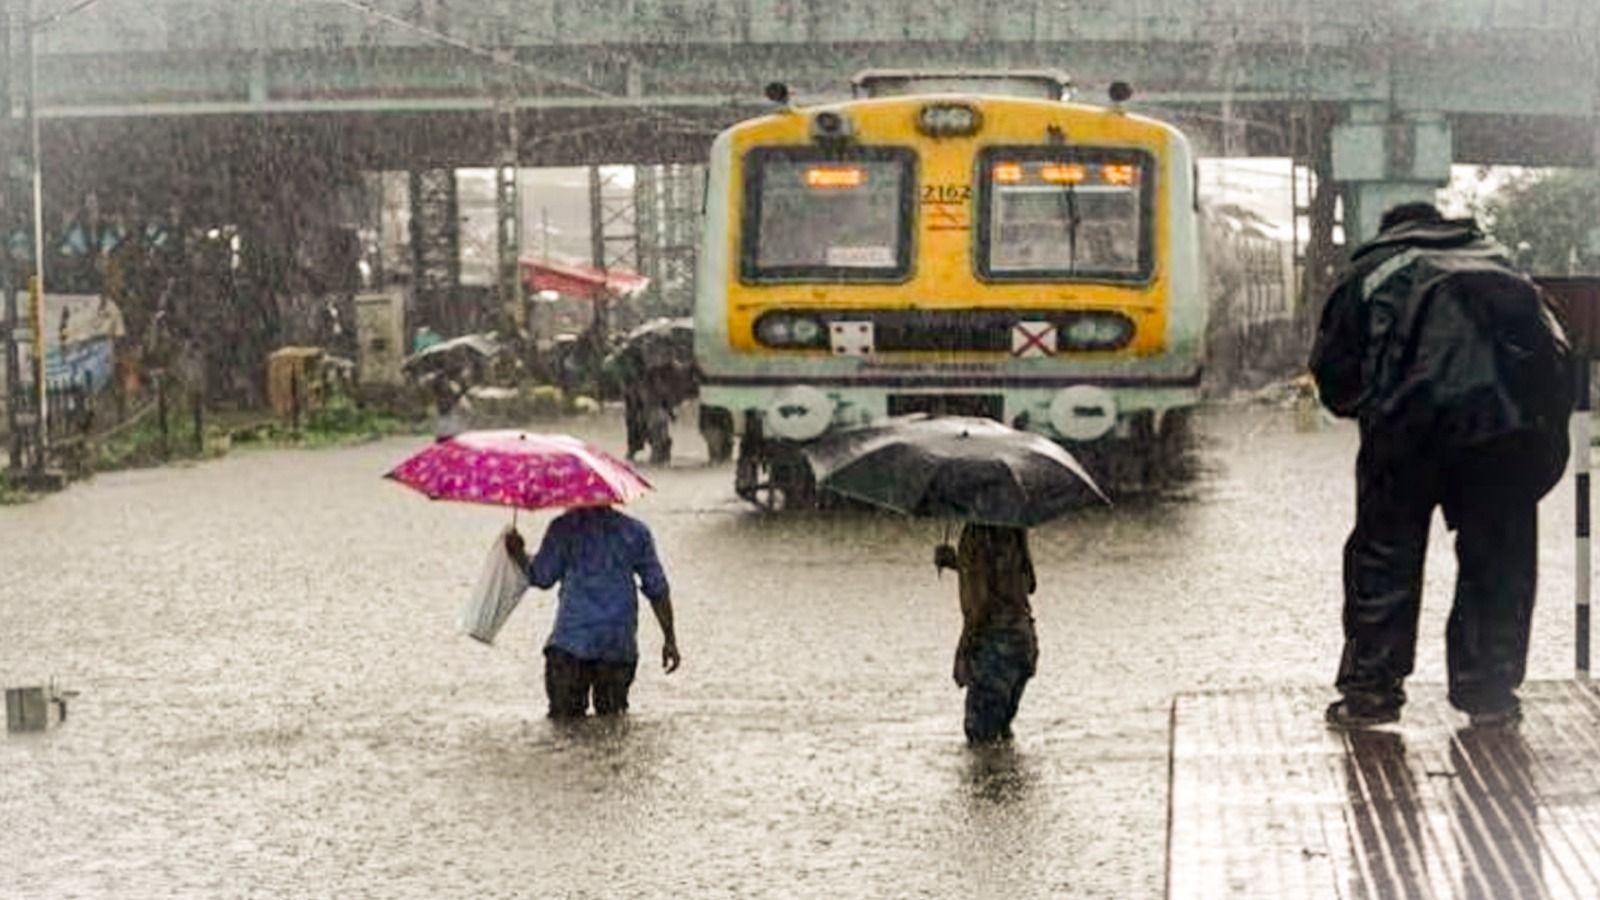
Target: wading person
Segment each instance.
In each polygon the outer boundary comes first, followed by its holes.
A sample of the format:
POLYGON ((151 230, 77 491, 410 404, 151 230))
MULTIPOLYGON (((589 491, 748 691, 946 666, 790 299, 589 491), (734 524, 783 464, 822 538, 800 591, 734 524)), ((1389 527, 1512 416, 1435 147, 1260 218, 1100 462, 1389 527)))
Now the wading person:
POLYGON ((421 381, 431 396, 436 413, 434 425, 435 440, 445 441, 466 430, 466 414, 471 408, 466 398, 468 389, 466 385, 464 373, 447 369, 442 369, 423 376, 421 381))
POLYGON ((513 530, 506 537, 506 551, 527 573, 531 585, 545 590, 560 582, 555 624, 545 648, 545 685, 551 719, 584 717, 591 702, 597 716, 626 712, 637 663, 638 591, 647 597, 663 634, 662 664, 669 675, 680 666, 668 583, 646 525, 608 506, 571 509, 551 522, 535 555, 529 559, 522 536, 513 530))
POLYGON ((670 428, 676 406, 697 394, 697 384, 692 362, 677 357, 661 338, 655 341, 640 340, 635 346, 626 346, 607 360, 613 375, 619 381, 624 401, 624 417, 627 445, 626 458, 631 462, 641 450, 650 449, 649 461, 654 464, 668 464, 671 459, 672 442, 670 428))
POLYGON ((969 743, 982 744, 1011 739, 1011 729, 1026 683, 1035 674, 1038 650, 1029 597, 1037 586, 1024 529, 967 523, 963 527, 956 550, 942 544, 935 552, 936 567, 957 569, 963 625, 955 655, 953 675, 956 684, 966 690, 964 727, 969 743))
POLYGON ((1333 727, 1356 728, 1396 721, 1405 700, 1403 681, 1412 672, 1426 547, 1433 509, 1438 506, 1456 537, 1459 574, 1446 633, 1449 701, 1477 725, 1512 724, 1521 717, 1516 690, 1523 680, 1536 582, 1536 505, 1560 476, 1567 458, 1566 422, 1571 404, 1565 334, 1535 285, 1517 273, 1507 251, 1487 239, 1471 220, 1447 220, 1429 204, 1405 204, 1385 213, 1377 237, 1355 251, 1351 267, 1325 304, 1310 363, 1322 398, 1330 411, 1359 421, 1356 522, 1344 550, 1344 645, 1335 686, 1343 697, 1327 709, 1326 719, 1333 727))
POLYGON ((665 423, 671 415, 660 398, 658 389, 648 381, 646 373, 629 369, 622 386, 624 402, 624 419, 627 445, 626 458, 631 463, 640 451, 649 448, 651 463, 667 463, 670 459, 670 437, 665 423))

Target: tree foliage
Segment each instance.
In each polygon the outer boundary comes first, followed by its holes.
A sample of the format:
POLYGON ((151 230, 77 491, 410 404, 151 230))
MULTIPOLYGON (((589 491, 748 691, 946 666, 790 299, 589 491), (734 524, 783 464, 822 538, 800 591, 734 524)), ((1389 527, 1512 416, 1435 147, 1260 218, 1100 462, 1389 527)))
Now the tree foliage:
POLYGON ((1600 273, 1600 260, 1591 247, 1590 232, 1600 226, 1600 175, 1588 170, 1563 169, 1530 174, 1507 185, 1486 200, 1483 205, 1481 219, 1493 237, 1519 254, 1533 273, 1549 275, 1600 273))

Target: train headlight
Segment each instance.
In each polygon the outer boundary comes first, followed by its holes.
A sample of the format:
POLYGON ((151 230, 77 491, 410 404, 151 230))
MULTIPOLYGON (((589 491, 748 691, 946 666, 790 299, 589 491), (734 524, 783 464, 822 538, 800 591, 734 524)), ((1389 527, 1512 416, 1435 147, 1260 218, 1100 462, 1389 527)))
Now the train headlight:
POLYGON ((812 316, 785 312, 771 312, 760 316, 755 325, 755 337, 760 344, 774 348, 812 348, 826 346, 827 340, 826 329, 821 321, 812 316))
POLYGON ((822 111, 812 117, 810 125, 811 139, 822 144, 837 144, 849 142, 854 136, 854 127, 852 121, 839 113, 831 111, 822 111))
POLYGON ((759 342, 768 346, 777 347, 785 347, 790 345, 793 339, 793 328, 789 317, 781 314, 769 314, 761 318, 756 325, 756 336, 759 342))
POLYGON ((811 345, 817 343, 823 335, 823 325, 815 319, 807 317, 795 319, 792 326, 792 333, 795 343, 802 345, 811 345))
POLYGON ((924 106, 919 111, 917 118, 917 127, 922 133, 931 137, 946 137, 969 136, 976 133, 981 127, 982 118, 977 109, 962 103, 936 103, 924 106))
POLYGON ((1115 313, 1092 313, 1077 317, 1060 331, 1065 349, 1082 350, 1107 350, 1120 348, 1131 341, 1134 331, 1134 323, 1123 315, 1115 313))

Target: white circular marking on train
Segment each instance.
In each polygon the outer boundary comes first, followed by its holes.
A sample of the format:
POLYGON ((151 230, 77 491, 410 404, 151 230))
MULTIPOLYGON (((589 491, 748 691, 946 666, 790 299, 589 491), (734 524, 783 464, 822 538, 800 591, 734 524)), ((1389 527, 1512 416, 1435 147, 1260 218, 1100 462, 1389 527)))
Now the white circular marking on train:
POLYGON ((835 407, 833 401, 819 389, 806 385, 782 387, 775 392, 765 411, 765 428, 772 436, 795 441, 807 441, 822 435, 831 424, 835 407))
POLYGON ((1059 392, 1050 405, 1049 420, 1053 428, 1064 438, 1077 441, 1089 441, 1103 437, 1113 429, 1117 420, 1117 408, 1113 395, 1104 388, 1088 385, 1075 385, 1059 392))

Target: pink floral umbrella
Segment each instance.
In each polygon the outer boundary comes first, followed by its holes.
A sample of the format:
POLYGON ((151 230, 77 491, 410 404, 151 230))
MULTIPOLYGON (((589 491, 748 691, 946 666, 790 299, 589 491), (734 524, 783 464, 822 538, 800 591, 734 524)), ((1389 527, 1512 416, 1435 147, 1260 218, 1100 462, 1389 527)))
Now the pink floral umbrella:
POLYGON ((566 435, 536 434, 513 430, 469 431, 428 447, 401 463, 385 476, 436 499, 533 509, 619 504, 638 499, 653 486, 630 465, 581 440, 566 435))

